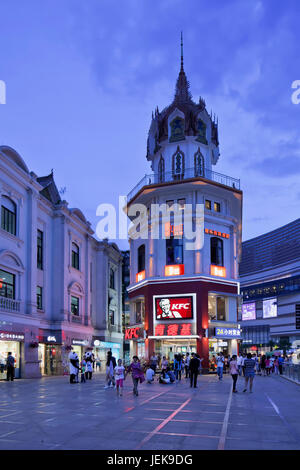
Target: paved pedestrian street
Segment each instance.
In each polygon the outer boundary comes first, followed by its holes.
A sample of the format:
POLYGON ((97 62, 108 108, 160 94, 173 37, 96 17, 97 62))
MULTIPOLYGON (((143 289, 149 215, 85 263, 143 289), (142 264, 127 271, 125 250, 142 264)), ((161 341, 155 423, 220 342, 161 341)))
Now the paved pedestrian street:
POLYGON ((300 450, 300 386, 279 377, 255 377, 253 394, 243 392, 244 379, 238 378, 238 394, 231 394, 232 380, 227 374, 221 383, 214 375, 200 376, 197 389, 191 389, 187 380, 183 379, 181 383, 167 385, 143 383, 139 388, 139 397, 133 397, 131 377, 126 378, 123 397, 117 397, 115 389, 104 389, 104 375, 96 374, 90 382, 70 385, 67 377, 53 377, 0 383, 0 449, 38 449, 51 450, 95 449, 131 450, 135 449, 162 450, 181 450, 204 449, 208 450, 249 449, 277 449, 300 450))

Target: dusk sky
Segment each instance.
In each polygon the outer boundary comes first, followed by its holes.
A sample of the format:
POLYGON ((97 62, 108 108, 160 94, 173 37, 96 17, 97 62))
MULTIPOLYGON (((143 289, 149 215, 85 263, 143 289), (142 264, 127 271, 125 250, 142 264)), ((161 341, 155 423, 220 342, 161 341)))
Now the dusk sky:
MULTIPOLYGON (((48 175, 53 167, 57 188, 67 187, 64 196, 70 207, 79 207, 96 230, 96 209, 99 203, 117 203, 119 194, 125 196, 151 167, 146 159, 146 143, 152 112, 157 105, 160 110, 171 103, 180 66, 180 31, 184 37, 184 68, 191 85, 191 92, 195 101, 201 96, 205 99, 208 111, 212 109, 219 119, 220 158, 214 170, 240 179, 244 195, 243 216, 243 241, 290 222, 299 217, 300 193, 300 106, 292 103, 292 82, 300 79, 300 0, 275 1, 231 0, 210 2, 199 0, 85 0, 64 0, 23 1, 1 2, 0 79, 6 82, 8 103, 0 106, 0 144, 9 145, 18 151, 29 168, 39 176, 48 175)), ((123 241, 118 244, 122 249, 127 248, 127 243, 123 241)))

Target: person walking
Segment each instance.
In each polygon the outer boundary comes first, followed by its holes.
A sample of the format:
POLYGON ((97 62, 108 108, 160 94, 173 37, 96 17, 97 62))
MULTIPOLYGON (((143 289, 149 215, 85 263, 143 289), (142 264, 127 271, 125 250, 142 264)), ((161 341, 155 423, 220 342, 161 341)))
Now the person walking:
POLYGON ((279 365, 278 358, 277 356, 274 360, 274 371, 275 375, 279 375, 279 365))
POLYGON ((87 380, 91 380, 92 379, 93 367, 93 362, 90 360, 86 359, 86 378, 87 380))
POLYGON ((270 376, 272 364, 271 366, 271 362, 269 356, 267 359, 266 357, 266 375, 269 376, 270 376))
POLYGON ((6 359, 7 377, 7 381, 12 380, 10 381, 14 381, 15 373, 15 358, 13 357, 11 352, 8 352, 7 359, 6 359))
POLYGON ((106 369, 106 383, 105 388, 113 387, 114 385, 114 369, 116 366, 116 360, 113 355, 112 357, 112 352, 110 351, 109 350, 107 354, 106 369))
POLYGON ((81 383, 85 383, 86 382, 86 378, 85 374, 86 370, 86 362, 84 358, 83 359, 81 362, 81 383))
POLYGON ((197 381, 199 369, 199 364, 200 366, 199 360, 196 356, 194 352, 193 354, 192 352, 189 366, 190 376, 190 387, 198 388, 197 387, 197 381))
POLYGON ((188 351, 186 354, 185 363, 184 361, 185 374, 185 378, 189 378, 190 373, 189 369, 190 359, 190 355, 188 351))
POLYGON ((243 358, 241 354, 242 353, 239 353, 237 359, 238 374, 241 376, 242 374, 242 370, 243 358))
POLYGON ((255 374, 255 365, 256 365, 255 361, 252 357, 251 353, 249 353, 248 352, 247 357, 244 362, 245 370, 245 388, 242 392, 246 392, 248 387, 248 383, 250 379, 250 393, 252 393, 253 382, 255 374))
POLYGON ((237 356, 235 355, 233 355, 230 361, 229 366, 229 371, 232 377, 233 383, 233 393, 237 393, 236 386, 237 381, 239 373, 237 360, 237 356))
POLYGON ((114 374, 116 382, 117 397, 118 395, 122 396, 123 390, 123 385, 125 368, 124 367, 121 359, 118 359, 118 364, 114 369, 114 374))
POLYGON ((169 365, 169 363, 166 357, 167 356, 163 356, 162 362, 161 363, 161 367, 162 371, 167 369, 169 365))
POLYGON ((129 372, 132 372, 133 388, 133 394, 138 397, 138 385, 139 381, 141 383, 145 381, 143 369, 142 369, 141 365, 137 356, 133 356, 133 361, 128 368, 125 379, 129 372))
POLYGON ((283 367, 284 359, 280 354, 278 357, 278 362, 279 374, 282 375, 283 371, 283 367))
POLYGON ((247 356, 244 352, 242 355, 242 371, 244 377, 245 375, 245 367, 244 362, 247 356))
POLYGON ((266 376, 266 356, 264 355, 262 355, 260 365, 262 376, 266 376))
POLYGON ((222 380, 223 374, 224 361, 224 357, 222 352, 220 352, 219 356, 217 358, 217 374, 219 378, 220 382, 222 380))

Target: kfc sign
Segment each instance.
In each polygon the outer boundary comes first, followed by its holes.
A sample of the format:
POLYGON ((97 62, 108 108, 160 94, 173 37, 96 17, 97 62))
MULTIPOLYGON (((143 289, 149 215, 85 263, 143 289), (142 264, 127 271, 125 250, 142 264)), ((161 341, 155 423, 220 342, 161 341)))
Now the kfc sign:
POLYGON ((175 324, 173 323, 168 325, 164 324, 160 324, 156 325, 155 330, 155 335, 156 337, 163 336, 191 336, 192 334, 192 325, 191 323, 185 324, 175 324))
POLYGON ((183 319, 193 319, 193 296, 176 297, 178 296, 166 296, 164 297, 156 297, 154 306, 155 310, 155 319, 158 320, 183 319))
POLYGON ((143 328, 139 327, 134 327, 130 328, 126 328, 125 331, 125 340, 132 340, 142 338, 144 338, 144 332, 143 328))

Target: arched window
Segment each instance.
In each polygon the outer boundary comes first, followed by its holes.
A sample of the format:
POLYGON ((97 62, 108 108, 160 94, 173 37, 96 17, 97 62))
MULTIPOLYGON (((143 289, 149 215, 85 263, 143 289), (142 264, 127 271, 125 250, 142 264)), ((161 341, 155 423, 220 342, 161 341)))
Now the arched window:
POLYGON ((199 148, 194 157, 194 166, 195 176, 204 176, 204 158, 200 151, 200 149, 199 148))
POLYGON ((197 138, 196 140, 204 144, 207 144, 206 131, 206 124, 200 119, 198 119, 197 124, 197 138))
POLYGON ((165 165, 164 158, 161 156, 158 167, 158 181, 159 183, 164 182, 165 178, 165 165))
POLYGON ((183 152, 180 151, 179 146, 178 146, 176 151, 172 158, 172 160, 173 178, 177 180, 179 179, 183 179, 184 177, 184 156, 183 152))
POLYGON ((184 119, 178 116, 177 115, 170 123, 170 135, 169 142, 174 142, 178 141, 183 140, 185 139, 184 128, 184 119))
POLYGON ((9 198, 5 196, 2 196, 1 213, 1 228, 6 231, 14 235, 16 235, 16 206, 14 202, 9 198))
POLYGON ((145 246, 143 243, 138 249, 138 271, 140 274, 140 272, 145 270, 145 246))
POLYGON ((79 270, 79 249, 78 245, 73 242, 72 245, 72 267, 79 270))
POLYGON ((219 266, 223 266, 223 240, 220 239, 216 237, 212 237, 210 241, 211 247, 211 264, 214 265, 219 266))

